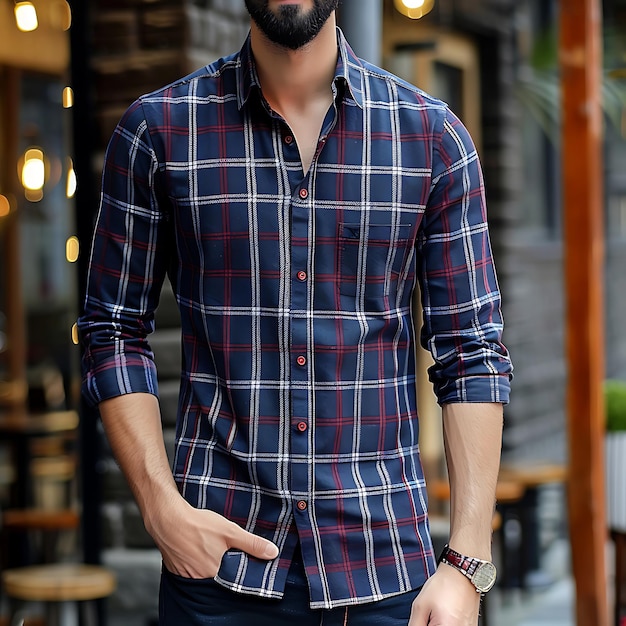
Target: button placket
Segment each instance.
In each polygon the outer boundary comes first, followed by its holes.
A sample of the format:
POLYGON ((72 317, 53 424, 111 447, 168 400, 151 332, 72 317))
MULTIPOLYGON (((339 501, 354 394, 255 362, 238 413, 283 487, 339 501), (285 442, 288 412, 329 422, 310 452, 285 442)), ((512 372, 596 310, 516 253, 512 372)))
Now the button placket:
POLYGON ((297 313, 290 318, 291 378, 291 408, 290 448, 292 455, 290 462, 290 486, 296 497, 293 501, 294 512, 301 518, 299 524, 309 526, 309 517, 308 513, 309 501, 307 495, 310 489, 310 465, 308 461, 311 451, 312 439, 311 394, 310 376, 313 363, 309 361, 309 350, 310 342, 307 318, 303 313, 309 308, 310 288, 309 230, 311 215, 311 208, 308 203, 312 198, 307 187, 310 178, 306 177, 297 181, 292 188, 291 223, 291 294, 290 309, 297 313))

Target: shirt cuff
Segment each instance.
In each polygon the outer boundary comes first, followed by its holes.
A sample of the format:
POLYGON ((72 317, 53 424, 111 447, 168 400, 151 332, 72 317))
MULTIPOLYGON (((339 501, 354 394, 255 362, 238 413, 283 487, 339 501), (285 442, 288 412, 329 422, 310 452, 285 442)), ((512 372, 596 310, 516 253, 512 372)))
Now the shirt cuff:
POLYGON ((479 376, 463 377, 444 385, 437 390, 437 396, 439 404, 468 402, 473 403, 497 403, 508 404, 510 392, 510 375, 505 374, 490 376, 479 376))
POLYGON ((158 396, 158 385, 154 360, 141 355, 135 354, 131 356, 116 355, 85 367, 85 373, 82 384, 82 391, 84 396, 92 405, 96 405, 104 400, 131 393, 147 393, 158 396))

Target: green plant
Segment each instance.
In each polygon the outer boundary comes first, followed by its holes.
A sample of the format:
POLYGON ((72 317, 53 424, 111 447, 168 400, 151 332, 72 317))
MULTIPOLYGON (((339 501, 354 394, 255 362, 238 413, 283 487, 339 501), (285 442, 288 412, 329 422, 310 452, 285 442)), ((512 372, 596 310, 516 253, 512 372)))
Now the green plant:
MULTIPOLYGON (((514 87, 517 98, 521 105, 528 110, 553 144, 558 147, 560 141, 561 107, 561 80, 558 62, 558 36, 556 27, 553 25, 544 32, 537 34, 527 62, 520 74, 514 87)), ((622 28, 605 26, 603 33, 603 41, 604 47, 602 77, 602 104, 606 121, 612 126, 611 131, 621 135, 624 131, 624 123, 626 111, 626 69, 623 62, 626 57, 625 34, 622 28)), ((607 123, 602 130, 607 133, 607 123)))
POLYGON ((626 431, 626 382, 619 380, 607 380, 605 384, 606 428, 608 432, 626 431))

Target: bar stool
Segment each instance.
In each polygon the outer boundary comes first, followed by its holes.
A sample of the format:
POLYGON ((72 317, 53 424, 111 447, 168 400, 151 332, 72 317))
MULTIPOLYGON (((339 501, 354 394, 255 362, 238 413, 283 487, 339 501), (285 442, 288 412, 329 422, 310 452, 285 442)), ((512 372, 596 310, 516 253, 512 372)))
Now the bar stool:
POLYGON ((116 587, 116 577, 105 567, 73 563, 43 565, 31 566, 7 570, 2 573, 2 581, 5 593, 10 602, 10 626, 18 626, 23 623, 27 603, 38 602, 45 604, 46 626, 68 626, 78 624, 78 617, 80 613, 86 626, 96 626, 97 618, 93 601, 107 597, 112 594, 116 587))
POLYGON ((77 626, 79 616, 83 617, 82 624, 91 625, 97 623, 94 601, 109 596, 115 589, 116 579, 107 568, 76 563, 58 562, 62 557, 57 549, 57 541, 60 533, 78 529, 81 514, 74 508, 57 510, 33 509, 15 509, 5 511, 2 516, 4 542, 12 545, 10 535, 17 533, 32 535, 34 531, 41 534, 41 541, 39 558, 43 559, 43 564, 8 568, 2 574, 2 586, 9 603, 10 617, 9 626, 21 626, 30 602, 44 603, 46 626, 77 626))
MULTIPOLYGON (((2 513, 2 555, 8 567, 31 564, 35 562, 26 555, 21 554, 19 559, 10 555, 10 547, 17 548, 19 543, 15 541, 15 535, 28 535, 32 540, 39 538, 41 543, 37 562, 49 563, 59 559, 57 544, 61 533, 78 530, 80 519, 79 512, 73 508, 56 510, 49 510, 34 508, 29 509, 8 509, 2 513), (31 536, 35 534, 41 535, 38 537, 31 536)), ((30 551, 25 544, 21 547, 30 551)))
POLYGON ((615 626, 621 626, 626 623, 626 533, 615 530, 611 530, 611 538, 613 539, 615 551, 614 592, 615 597, 614 614, 615 626))
POLYGON ((61 456, 39 457, 33 458, 30 463, 30 476, 33 493, 33 505, 39 508, 50 510, 69 505, 76 500, 75 492, 76 482, 77 462, 73 455, 59 455, 61 456))

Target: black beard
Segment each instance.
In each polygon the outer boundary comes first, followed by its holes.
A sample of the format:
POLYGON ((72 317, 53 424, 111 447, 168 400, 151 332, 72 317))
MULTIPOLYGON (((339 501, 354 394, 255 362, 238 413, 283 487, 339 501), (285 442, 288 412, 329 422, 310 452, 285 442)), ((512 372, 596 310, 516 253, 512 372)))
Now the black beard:
POLYGON ((315 0, 314 6, 310 11, 304 12, 296 5, 285 5, 280 7, 277 15, 269 10, 267 0, 258 1, 250 0, 245 0, 246 7, 251 17, 259 28, 270 41, 278 45, 292 50, 296 50, 306 45, 317 36, 332 13, 338 6, 340 0, 315 0))

